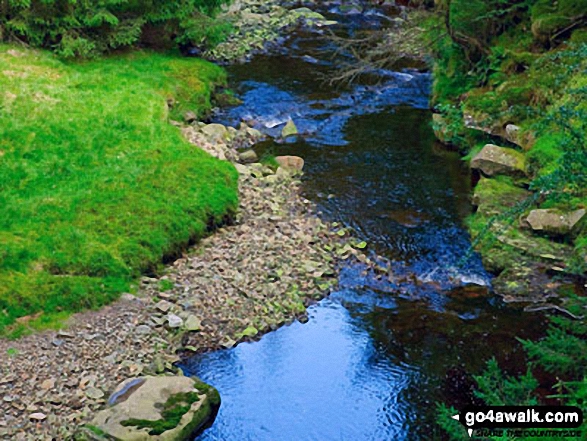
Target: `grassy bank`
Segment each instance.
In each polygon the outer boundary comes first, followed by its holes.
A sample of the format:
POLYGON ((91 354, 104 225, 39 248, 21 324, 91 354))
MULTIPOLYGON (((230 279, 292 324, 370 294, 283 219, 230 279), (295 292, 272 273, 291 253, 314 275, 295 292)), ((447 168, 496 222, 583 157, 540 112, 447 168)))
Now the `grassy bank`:
POLYGON ((202 61, 150 53, 138 52, 93 61, 65 63, 47 52, 2 45, 0 49, 0 263, 0 334, 17 336, 29 327, 46 326, 56 318, 72 312, 101 306, 117 298, 142 273, 156 270, 164 256, 176 254, 192 240, 202 236, 210 223, 218 221, 237 206, 237 175, 232 165, 215 159, 186 142, 168 120, 189 109, 202 113, 208 111, 213 87, 226 81, 221 68, 202 61))

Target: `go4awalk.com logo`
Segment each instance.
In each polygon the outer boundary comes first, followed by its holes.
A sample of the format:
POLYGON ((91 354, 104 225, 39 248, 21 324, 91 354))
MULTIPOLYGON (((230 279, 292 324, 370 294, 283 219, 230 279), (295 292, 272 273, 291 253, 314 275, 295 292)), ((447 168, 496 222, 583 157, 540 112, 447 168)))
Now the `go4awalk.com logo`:
POLYGON ((470 437, 474 434, 481 436, 502 436, 506 430, 508 435, 518 437, 532 436, 537 437, 581 437, 581 431, 572 429, 577 429, 583 424, 583 413, 580 408, 573 406, 468 406, 458 414, 451 417, 465 426, 470 437))

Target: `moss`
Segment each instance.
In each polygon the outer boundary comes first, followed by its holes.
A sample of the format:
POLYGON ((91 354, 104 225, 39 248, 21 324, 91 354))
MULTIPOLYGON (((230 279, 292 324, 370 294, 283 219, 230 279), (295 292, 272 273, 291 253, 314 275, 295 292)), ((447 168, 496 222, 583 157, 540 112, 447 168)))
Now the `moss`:
POLYGON ((121 425, 127 427, 133 426, 142 429, 150 429, 149 435, 160 435, 166 431, 176 428, 185 414, 189 411, 193 403, 199 401, 199 395, 195 392, 186 392, 173 395, 166 401, 161 412, 162 418, 159 420, 148 420, 130 419, 121 422, 121 425))
POLYGON ((587 30, 586 28, 582 28, 574 31, 571 36, 570 41, 571 43, 578 44, 587 44, 587 30))
POLYGON ((480 180, 475 188, 473 199, 474 204, 478 207, 478 212, 481 216, 486 217, 502 213, 505 209, 513 207, 525 200, 530 196, 529 192, 521 188, 516 186, 511 178, 503 176, 499 176, 491 179, 483 178, 480 180))
POLYGON ((280 165, 279 164, 276 159, 274 155, 270 154, 265 154, 261 157, 259 162, 275 171, 276 170, 278 169, 280 165))
POLYGON ((206 394, 211 405, 215 407, 219 406, 221 401, 219 393, 215 388, 209 385, 198 380, 195 380, 194 387, 202 394, 206 394))
POLYGON ((562 156, 563 152, 561 148, 561 136, 553 133, 539 137, 530 151, 526 154, 529 171, 535 176, 540 176, 552 172, 556 165, 557 160, 562 156))
POLYGON ((560 0, 556 2, 549 0, 538 0, 533 6, 531 10, 532 26, 532 31, 536 38, 540 40, 546 40, 550 38, 573 23, 579 17, 583 17, 587 8, 587 0, 560 0))
MULTIPOLYGON (((101 429, 100 428, 90 424, 86 424, 86 425, 82 427, 98 437, 103 437, 101 438, 107 439, 108 437, 107 433, 105 432, 101 429)), ((77 439, 76 439, 76 441, 82 441, 77 439)))
POLYGON ((210 387, 207 393, 208 398, 200 407, 196 412, 192 420, 181 432, 178 436, 178 439, 187 439, 196 434, 212 422, 217 412, 220 405, 220 396, 218 392, 215 388, 210 387))

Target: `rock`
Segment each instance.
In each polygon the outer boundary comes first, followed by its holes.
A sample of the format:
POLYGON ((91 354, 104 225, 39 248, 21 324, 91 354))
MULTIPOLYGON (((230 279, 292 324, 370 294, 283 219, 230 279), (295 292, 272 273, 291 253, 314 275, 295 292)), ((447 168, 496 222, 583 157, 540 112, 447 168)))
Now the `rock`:
POLYGON ((245 176, 250 174, 250 171, 248 167, 244 165, 236 163, 234 166, 239 174, 240 175, 245 175, 245 176))
POLYGON ((254 163, 258 161, 258 157, 254 150, 250 149, 239 153, 239 162, 243 164, 245 164, 254 163))
POLYGON ((270 175, 274 173, 270 168, 260 163, 254 163, 249 166, 249 173, 255 177, 257 178, 261 178, 264 176, 270 175))
POLYGON ((515 177, 522 177, 526 176, 525 165, 525 158, 523 154, 513 149, 496 146, 488 143, 471 161, 470 166, 474 169, 480 170, 483 174, 488 176, 505 175, 515 177))
POLYGON ((562 236, 572 234, 577 228, 587 212, 585 209, 581 209, 567 212, 561 210, 551 209, 535 209, 530 212, 523 223, 534 231, 541 232, 551 235, 560 235, 562 236))
POLYGON ((318 21, 317 26, 320 27, 334 26, 340 24, 336 21, 332 20, 325 20, 323 21, 319 22, 318 21))
POLYGON ((30 415, 29 416, 30 419, 34 421, 44 421, 47 417, 48 416, 40 412, 38 412, 30 415))
POLYGON ((173 329, 182 327, 183 323, 183 319, 182 319, 178 316, 174 314, 170 314, 167 316, 168 326, 173 329))
POLYGON ((91 399, 97 400, 103 398, 105 394, 104 393, 103 391, 95 387, 89 387, 85 392, 86 396, 91 399))
POLYGON ((344 4, 339 7, 340 12, 344 14, 355 15, 355 14, 359 14, 361 13, 361 9, 359 5, 351 4, 344 4))
POLYGON ((189 111, 184 114, 184 119, 186 123, 190 124, 196 121, 197 121, 197 116, 193 111, 189 111))
POLYGON ((144 325, 139 325, 135 330, 136 333, 140 335, 146 335, 150 333, 151 333, 151 327, 143 324, 144 325))
POLYGON ((516 125, 512 124, 507 124, 505 128, 505 136, 507 140, 517 145, 519 145, 519 141, 518 140, 520 127, 516 125))
POLYGON ((58 330, 57 336, 60 338, 67 338, 71 339, 75 337, 73 334, 62 330, 60 330, 59 332, 58 330))
POLYGON ((282 130, 281 134, 283 138, 288 138, 286 137, 298 135, 298 131, 297 127, 291 118, 290 118, 282 130))
POLYGON ((226 141, 230 139, 230 134, 225 126, 216 123, 206 125, 201 128, 201 132, 205 134, 207 138, 212 141, 226 141))
POLYGON ((170 309, 172 305, 171 304, 171 303, 165 300, 160 300, 155 306, 156 309, 163 313, 167 313, 170 309))
POLYGON ((302 171, 304 166, 304 162, 303 158, 296 156, 277 156, 275 159, 278 164, 283 168, 289 170, 298 171, 302 171))
POLYGON ((488 114, 484 113, 476 113, 475 115, 468 113, 463 113, 463 123, 466 128, 473 130, 479 131, 495 136, 503 138, 505 137, 503 125, 494 121, 492 119, 488 114))
POLYGON ((214 416, 220 404, 220 398, 216 389, 191 378, 178 376, 165 376, 155 377, 150 376, 124 381, 116 389, 113 395, 117 398, 111 401, 114 405, 98 413, 90 424, 109 437, 123 441, 181 441, 191 439, 214 416), (162 411, 190 405, 186 413, 174 420, 164 420, 162 411), (146 428, 141 429, 131 423, 134 422, 146 424, 146 428))
POLYGON ((256 143, 256 142, 265 138, 264 134, 258 130, 250 127, 245 128, 247 134, 252 140, 252 141, 256 143))
POLYGON ((184 326, 187 331, 189 331, 193 332, 198 331, 201 329, 201 321, 197 317, 193 315, 189 315, 186 320, 184 326))

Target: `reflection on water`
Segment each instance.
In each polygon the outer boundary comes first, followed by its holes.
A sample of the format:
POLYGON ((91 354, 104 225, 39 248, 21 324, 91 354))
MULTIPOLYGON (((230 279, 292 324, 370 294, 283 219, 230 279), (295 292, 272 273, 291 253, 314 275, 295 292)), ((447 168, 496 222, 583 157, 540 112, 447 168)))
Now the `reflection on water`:
POLYGON ((405 439, 407 432, 407 422, 416 411, 413 405, 401 400, 400 395, 408 385, 418 383, 418 369, 389 358, 375 347, 367 328, 360 317, 354 317, 338 303, 326 301, 310 310, 311 320, 305 324, 295 323, 263 337, 260 342, 240 345, 232 351, 220 351, 193 359, 187 369, 201 375, 202 379, 218 387, 224 401, 217 422, 199 439, 212 440, 331 440, 405 439), (224 417, 224 412, 231 417, 224 417))
MULTIPOLYGON (((377 275, 355 264, 341 269, 338 292, 309 309, 310 320, 307 324, 295 323, 264 336, 259 342, 242 344, 233 349, 196 356, 182 366, 187 373, 194 374, 217 387, 223 400, 216 422, 198 440, 237 441, 421 440, 440 439, 434 413, 435 403, 442 400, 461 406, 471 399, 469 374, 479 372, 492 355, 511 368, 523 365, 523 355, 514 337, 539 336, 543 324, 540 319, 504 306, 489 294, 490 279, 477 256, 467 256, 470 242, 462 221, 470 211, 470 176, 457 155, 437 148, 430 125, 431 113, 427 110, 430 75, 413 70, 379 72, 380 83, 358 85, 341 89, 327 86, 320 78, 337 67, 333 44, 304 31, 292 38, 281 55, 258 57, 249 64, 230 68, 231 79, 244 104, 218 113, 218 121, 235 125, 243 120, 269 135, 278 136, 287 119, 293 118, 302 135, 292 142, 281 143, 270 141, 256 147, 259 153, 300 155, 306 162, 303 189, 305 196, 316 202, 324 217, 354 227, 357 236, 370 242, 369 249, 391 261, 390 275, 377 275)), ((383 19, 375 13, 356 17, 335 17, 343 23, 336 31, 349 34, 380 25, 383 19)))
POLYGON ((259 342, 239 344, 236 348, 196 356, 181 366, 186 373, 196 375, 218 388, 223 402, 215 423, 197 439, 204 441, 250 441, 401 440, 424 440, 436 438, 438 428, 435 424, 434 405, 439 400, 457 402, 463 399, 446 378, 451 372, 478 371, 489 357, 496 355, 510 366, 520 366, 523 355, 513 343, 512 335, 528 335, 539 332, 540 322, 529 323, 518 312, 493 306, 484 298, 457 297, 449 300, 444 312, 430 310, 425 301, 418 302, 393 299, 388 295, 366 290, 343 289, 309 309, 310 320, 304 324, 297 322, 266 335, 259 342), (459 312, 474 312, 475 318, 461 318, 459 312), (521 321, 528 325, 522 332, 518 327, 521 321))

